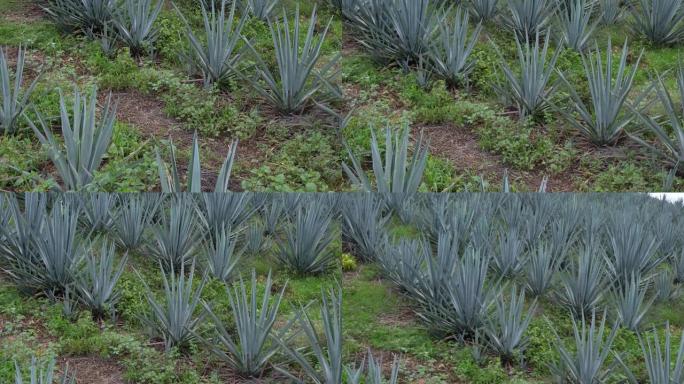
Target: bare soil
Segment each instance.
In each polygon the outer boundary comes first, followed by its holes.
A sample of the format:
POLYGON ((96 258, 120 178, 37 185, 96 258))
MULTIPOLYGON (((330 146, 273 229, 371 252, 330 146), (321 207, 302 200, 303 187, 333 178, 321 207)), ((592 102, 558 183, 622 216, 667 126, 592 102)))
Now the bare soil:
MULTIPOLYGON (((415 138, 420 134, 421 130, 430 143, 430 153, 434 154, 449 161, 458 171, 473 171, 484 176, 491 183, 496 184, 502 182, 506 169, 508 169, 509 178, 512 182, 524 184, 529 191, 537 191, 545 176, 542 171, 535 170, 528 172, 507 168, 499 155, 487 151, 480 148, 476 134, 464 127, 457 127, 450 124, 446 125, 420 126, 413 127, 413 134, 415 138)), ((554 175, 548 175, 547 191, 552 192, 574 191, 573 179, 570 169, 562 174, 554 175)))

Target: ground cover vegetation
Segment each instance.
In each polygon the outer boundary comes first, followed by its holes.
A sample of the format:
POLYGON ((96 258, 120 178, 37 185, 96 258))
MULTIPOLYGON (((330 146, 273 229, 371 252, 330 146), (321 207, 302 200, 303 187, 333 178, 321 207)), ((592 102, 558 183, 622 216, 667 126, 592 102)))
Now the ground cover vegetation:
POLYGON ((339 62, 342 34, 341 18, 334 4, 292 1, 240 1, 90 0, 86 1, 56 0, 19 1, 1 0, 0 39, 0 188, 6 191, 45 190, 129 191, 174 190, 186 185, 210 191, 219 178, 218 190, 324 191, 340 189, 343 182, 340 163, 343 150, 338 134, 342 97, 339 87, 339 62), (158 165, 162 161, 173 162, 160 183, 158 165), (202 157, 204 168, 192 168, 202 157))
POLYGON ((684 207, 641 195, 517 194, 270 194, 248 193, 164 194, 28 194, 2 195, 0 242, 0 336, 0 377, 3 382, 26 382, 34 372, 67 382, 174 383, 261 382, 352 383, 484 383, 603 382, 676 383, 682 380, 684 350, 681 285, 684 280, 684 257, 681 228, 684 207))
POLYGON ((680 1, 647 0, 631 2, 570 0, 518 1, 477 0, 457 2, 438 0, 351 0, 343 2, 344 36, 342 66, 342 86, 347 95, 350 112, 343 129, 344 141, 362 165, 370 158, 371 131, 381 132, 387 126, 397 133, 409 126, 415 142, 430 142, 421 190, 437 192, 479 189, 483 178, 488 190, 496 190, 507 171, 512 190, 536 191, 544 178, 547 191, 617 191, 682 190, 682 160, 682 60, 679 53, 684 43, 684 9, 680 1))
POLYGON ((345 300, 352 303, 347 321, 353 323, 347 340, 351 344, 376 351, 401 352, 404 382, 449 383, 630 383, 670 383, 680 381, 684 354, 681 284, 682 242, 682 206, 638 195, 526 194, 419 194, 402 199, 396 196, 368 194, 347 197, 342 212, 343 249, 352 261, 343 273, 345 300))

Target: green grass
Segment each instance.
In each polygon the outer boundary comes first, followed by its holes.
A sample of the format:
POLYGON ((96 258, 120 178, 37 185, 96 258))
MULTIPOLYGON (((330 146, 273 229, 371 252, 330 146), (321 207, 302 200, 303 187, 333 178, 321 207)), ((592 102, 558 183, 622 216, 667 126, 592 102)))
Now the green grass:
POLYGON ((0 45, 7 46, 17 46, 21 45, 45 51, 45 53, 55 53, 67 47, 73 43, 73 39, 62 37, 57 29, 51 22, 45 21, 34 21, 30 23, 26 23, 8 22, 3 20, 0 24, 0 45))

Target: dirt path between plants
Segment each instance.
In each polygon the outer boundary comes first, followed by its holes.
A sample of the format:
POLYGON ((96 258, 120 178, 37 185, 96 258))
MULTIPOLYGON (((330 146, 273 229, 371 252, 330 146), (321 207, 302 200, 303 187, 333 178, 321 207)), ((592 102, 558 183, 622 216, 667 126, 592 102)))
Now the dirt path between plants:
MULTIPOLYGON (((447 160, 459 171, 473 171, 484 176, 488 183, 496 188, 500 188, 503 181, 504 173, 507 168, 499 155, 488 152, 480 148, 476 134, 462 127, 458 127, 449 124, 445 125, 417 126, 412 128, 414 137, 420 134, 421 129, 430 142, 430 153, 447 160)), ((516 184, 522 184, 530 191, 537 191, 544 178, 544 174, 537 171, 527 172, 508 168, 510 182, 516 184)), ((559 175, 549 175, 547 186, 547 192, 562 192, 575 190, 571 175, 567 172, 559 175)))
MULTIPOLYGON (((458 384, 462 383, 455 373, 454 367, 449 362, 427 361, 406 353, 401 354, 396 351, 373 347, 369 344, 365 343, 361 340, 356 340, 366 345, 355 356, 353 360, 359 362, 364 361, 367 357, 368 350, 370 349, 374 357, 381 365, 384 377, 389 377, 391 373, 395 357, 400 355, 400 361, 401 367, 400 376, 405 380, 411 380, 407 376, 409 372, 416 372, 420 369, 429 368, 433 374, 439 374, 440 376, 447 377, 450 383, 458 384)), ((408 326, 416 324, 417 319, 413 311, 407 303, 405 305, 401 305, 391 312, 380 313, 377 319, 378 323, 386 326, 395 327, 399 327, 408 326)), ((343 286, 353 284, 354 280, 361 279, 361 271, 365 266, 360 266, 356 271, 345 272, 343 275, 343 286)), ((413 380, 412 382, 425 384, 430 383, 423 378, 413 380)), ((383 284, 382 279, 378 277, 371 282, 375 284, 383 284)), ((394 294, 399 294, 394 287, 387 287, 387 289, 394 291, 394 294)))
MULTIPOLYGON (((117 110, 117 120, 132 125, 145 137, 150 139, 149 145, 154 145, 161 140, 172 140, 178 151, 189 153, 192 145, 193 132, 185 129, 182 122, 168 116, 164 113, 164 102, 151 95, 147 95, 135 90, 112 92, 113 99, 118 101, 117 110)), ((212 189, 218 176, 218 172, 227 154, 232 139, 223 137, 216 138, 204 137, 200 133, 199 138, 202 173, 202 182, 205 189, 212 189)), ((251 168, 256 166, 262 156, 259 149, 259 132, 254 137, 239 142, 237 151, 236 164, 240 169, 239 173, 234 172, 231 181, 231 190, 236 191, 241 190, 239 179, 251 168)), ((180 171, 184 173, 187 169, 187 160, 179 161, 180 171)), ((106 93, 102 91, 101 95, 104 99, 106 93)))
POLYGON ((11 9, 5 10, 4 14, 0 16, 0 20, 16 23, 29 23, 44 19, 45 13, 39 4, 34 1, 24 1, 18 0, 13 2, 11 9))
POLYGON ((73 357, 61 358, 58 362, 61 367, 67 366, 69 374, 75 375, 76 379, 75 384, 89 384, 93 383, 104 384, 125 384, 122 368, 114 361, 95 356, 86 356, 84 357, 73 357))

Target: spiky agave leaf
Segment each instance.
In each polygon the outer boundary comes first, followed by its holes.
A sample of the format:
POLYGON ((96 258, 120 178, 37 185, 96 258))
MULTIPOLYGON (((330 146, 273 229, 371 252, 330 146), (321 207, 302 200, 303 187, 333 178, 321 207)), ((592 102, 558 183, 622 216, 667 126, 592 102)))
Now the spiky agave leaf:
POLYGON ((113 59, 116 57, 118 48, 117 44, 118 40, 118 35, 116 31, 110 24, 106 24, 100 34, 92 36, 94 40, 98 41, 101 49, 107 58, 113 59))
POLYGON ((501 62, 506 82, 496 86, 500 91, 516 104, 519 113, 522 117, 538 115, 548 107, 548 100, 557 90, 556 84, 551 84, 551 76, 555 70, 555 66, 561 50, 557 48, 552 56, 548 58, 548 51, 551 40, 547 38, 543 46, 540 42, 541 34, 537 32, 534 36, 534 43, 525 36, 525 40, 516 39, 516 43, 520 70, 519 75, 508 65, 501 52, 497 49, 501 62))
MULTIPOLYGON (((28 371, 28 381, 24 381, 24 375, 22 371, 22 368, 16 360, 14 361, 15 369, 15 377, 14 384, 52 384, 56 382, 57 378, 55 371, 56 360, 52 358, 45 362, 38 361, 35 356, 32 356, 28 371)), ((64 368, 64 372, 59 377, 59 384, 75 384, 75 376, 70 376, 68 372, 68 365, 64 368)))
MULTIPOLYGON (((329 292, 322 290, 320 312, 323 328, 323 338, 320 337, 312 320, 302 307, 298 320, 308 345, 311 349, 310 353, 316 361, 313 365, 308 356, 298 349, 296 349, 281 340, 281 344, 289 357, 296 363, 311 382, 318 384, 335 384, 342 383, 342 377, 344 369, 343 358, 342 300, 342 288, 331 288, 329 292)), ((299 380, 295 375, 281 368, 276 368, 295 381, 299 380)))
POLYGON ((526 278, 526 286, 528 290, 534 297, 538 297, 544 295, 550 287, 557 272, 560 260, 553 252, 551 247, 548 242, 542 242, 532 250, 525 266, 526 278))
MULTIPOLYGON (((277 353, 280 348, 279 344, 273 340, 273 328, 278 316, 278 312, 287 284, 285 284, 277 295, 272 298, 271 290, 272 286, 271 273, 268 274, 265 284, 262 297, 258 297, 258 282, 255 271, 252 271, 251 280, 251 288, 247 289, 241 277, 238 285, 226 289, 235 324, 234 331, 226 327, 206 303, 205 308, 211 317, 218 334, 218 338, 209 344, 213 353, 242 375, 249 376, 259 376, 263 371, 271 358, 277 353)), ((282 334, 287 330, 286 327, 277 331, 282 334)))
POLYGON ((360 260, 368 262, 375 260, 376 256, 385 234, 385 226, 391 217, 384 214, 384 202, 374 194, 368 194, 364 193, 351 195, 346 199, 342 209, 343 224, 342 227, 342 233, 345 239, 353 242, 355 249, 355 254, 360 260))
POLYGON ((0 46, 0 133, 5 134, 11 134, 15 133, 18 127, 19 119, 31 104, 29 99, 37 84, 40 78, 40 75, 33 80, 26 89, 23 89, 23 80, 26 49, 19 46, 16 61, 16 66, 13 72, 10 69, 5 51, 0 46))
POLYGON ((491 20, 495 18, 499 11, 498 6, 499 0, 470 0, 470 10, 474 17, 475 21, 480 22, 486 22, 491 20))
POLYGON ((429 240, 421 239, 420 246, 415 253, 405 253, 396 261, 405 265, 400 266, 403 275, 406 279, 401 285, 407 291, 407 295, 417 302, 419 308, 416 312, 427 324, 436 329, 458 329, 459 325, 449 325, 448 319, 453 317, 450 313, 452 309, 449 287, 457 270, 460 266, 458 257, 462 240, 459 234, 449 231, 439 232, 436 247, 429 240), (405 261, 405 257, 412 257, 413 261, 405 261))
POLYGON ((617 23, 621 16, 622 10, 621 4, 621 0, 599 0, 599 5, 601 13, 600 22, 605 25, 613 25, 617 23))
POLYGON ((608 363, 608 357, 611 353, 611 350, 618 328, 616 323, 609 334, 605 334, 606 330, 605 326, 606 318, 605 311, 599 324, 596 313, 592 310, 591 321, 588 328, 583 316, 581 322, 581 328, 573 317, 574 348, 566 347, 557 334, 557 347, 560 354, 560 359, 563 370, 557 373, 566 381, 576 383, 599 383, 611 376, 616 369, 616 361, 608 363))
POLYGON ((471 337, 484 326, 495 298, 499 292, 499 283, 488 281, 487 274, 491 258, 469 246, 462 257, 457 261, 455 271, 451 274, 451 278, 445 281, 442 288, 435 292, 445 291, 445 302, 433 300, 431 305, 421 305, 417 310, 417 314, 432 329, 439 332, 444 332, 451 335, 459 335, 467 337, 471 337))
POLYGON ((563 261, 577 242, 579 238, 580 222, 582 211, 579 202, 574 196, 567 204, 562 207, 558 215, 564 219, 558 220, 554 220, 551 224, 549 230, 548 238, 554 258, 558 259, 559 262, 563 261))
POLYGON ((645 299, 647 288, 642 281, 639 275, 632 274, 631 278, 625 282, 620 286, 616 287, 612 295, 612 301, 615 305, 617 314, 620 321, 620 325, 632 331, 638 331, 641 321, 654 301, 655 297, 646 303, 645 299))
POLYGON ((108 231, 113 224, 114 206, 116 199, 115 195, 103 192, 96 192, 94 193, 84 193, 77 195, 81 201, 83 216, 82 221, 90 232, 101 232, 108 231))
POLYGON ((556 9, 556 3, 551 0, 508 0, 508 6, 510 13, 510 17, 506 17, 503 21, 506 25, 516 33, 517 38, 521 41, 531 41, 537 35, 542 33, 547 30, 556 9))
MULTIPOLYGON (((647 334, 638 334, 641 347, 644 358, 650 384, 664 384, 679 383, 684 381, 684 333, 680 339, 680 343, 678 348, 672 344, 672 332, 669 322, 665 322, 664 343, 661 343, 658 329, 654 326, 651 332, 647 334), (676 350, 676 356, 672 354, 676 350)), ((639 382, 626 365, 622 363, 629 375, 628 376, 631 382, 635 384, 639 382)))
POLYGON ((388 126, 385 130, 384 154, 374 132, 371 128, 371 153, 375 187, 363 168, 361 160, 356 157, 347 144, 347 149, 353 169, 343 162, 343 169, 352 183, 366 192, 379 192, 395 212, 402 212, 404 200, 417 193, 421 183, 427 160, 429 144, 423 140, 422 134, 415 145, 413 155, 409 155, 409 143, 410 131, 407 124, 396 132, 388 126))
POLYGON ((396 49, 393 48, 394 28, 391 17, 389 13, 394 4, 394 0, 358 0, 354 6, 342 11, 348 22, 350 27, 354 32, 349 34, 354 37, 358 43, 362 45, 373 58, 379 61, 386 61, 393 62, 397 60, 396 49))
POLYGON ((119 243, 127 250, 134 250, 140 247, 145 239, 145 231, 154 218, 162 200, 158 194, 145 194, 138 193, 134 194, 124 194, 118 195, 118 201, 113 225, 115 236, 119 243))
POLYGON ((573 260, 567 269, 561 273, 561 287, 559 292, 557 292, 557 298, 561 304, 569 308, 575 317, 585 316, 592 312, 602 298, 603 292, 606 286, 605 275, 606 270, 603 258, 604 252, 603 248, 595 244, 587 244, 581 249, 577 259, 573 260))
POLYGON ((659 255, 657 251, 659 242, 658 238, 648 230, 640 221, 628 216, 617 215, 607 230, 610 247, 606 258, 608 269, 616 285, 626 284, 635 274, 639 278, 646 277, 665 260, 665 255, 659 255))
POLYGON ((426 246, 430 244, 422 239, 411 239, 401 238, 396 241, 385 236, 382 244, 376 256, 376 262, 380 267, 383 275, 402 289, 407 292, 415 291, 416 284, 424 275, 422 268, 423 261, 430 257, 430 253, 426 246))
POLYGON ((676 79, 678 94, 674 95, 680 99, 680 104, 677 104, 673 99, 661 76, 657 74, 657 79, 654 85, 658 99, 665 112, 666 120, 662 121, 648 113, 641 111, 637 111, 636 114, 648 132, 652 133, 658 139, 658 146, 639 135, 630 134, 630 137, 656 154, 670 166, 676 170, 681 167, 684 167, 684 123, 681 118, 684 113, 684 62, 680 62, 677 73, 676 79))
MULTIPOLYGON (((10 226, 11 218, 12 213, 10 207, 10 202, 9 202, 11 198, 17 198, 13 195, 10 197, 8 194, 7 196, 3 194, 4 195, 0 195, 0 227, 5 228, 10 226)), ((0 231, 0 239, 4 240, 4 236, 2 231, 0 231)), ((2 251, 0 247, 0 256, 2 251)))
POLYGON ((456 11, 453 22, 449 23, 441 23, 439 31, 439 37, 434 45, 428 53, 434 71, 442 77, 446 79, 447 83, 452 86, 463 84, 469 74, 475 67, 475 59, 471 58, 471 54, 474 47, 478 40, 479 35, 482 29, 482 25, 478 23, 475 28, 469 36, 469 19, 468 14, 459 7, 456 11))
POLYGON ((328 0, 328 3, 337 11, 344 15, 348 14, 348 12, 353 12, 355 7, 364 0, 328 0))
POLYGON ((647 39, 650 43, 660 46, 671 45, 684 41, 684 2, 681 0, 638 0, 638 6, 632 6, 630 10, 631 16, 631 21, 630 26, 633 31, 647 39))
POLYGON ((216 229, 213 236, 207 239, 204 253, 206 257, 208 271, 211 276, 219 280, 226 282, 231 281, 236 271, 238 264, 244 252, 244 248, 236 250, 237 238, 237 234, 232 231, 231 227, 224 226, 220 229, 216 229))
POLYGON ((238 44, 242 38, 242 31, 248 19, 247 11, 238 19, 236 19, 236 6, 240 1, 233 1, 229 12, 226 17, 226 7, 230 2, 226 0, 212 1, 210 5, 201 0, 204 31, 204 37, 196 35, 188 22, 176 6, 176 11, 184 21, 191 50, 190 54, 194 58, 194 62, 202 72, 205 89, 213 84, 223 81, 234 75, 236 67, 241 61, 244 55, 238 44), (217 8, 216 2, 220 2, 217 8))
POLYGON ((146 289, 146 299, 151 308, 151 313, 141 319, 160 336, 164 341, 166 352, 175 347, 186 347, 188 343, 196 339, 196 330, 207 314, 203 312, 196 316, 196 310, 200 304, 200 295, 207 281, 207 274, 203 275, 202 280, 193 289, 195 266, 193 260, 188 276, 185 275, 185 265, 181 265, 177 276, 173 269, 167 274, 160 263, 163 280, 164 290, 163 302, 156 299, 152 291, 139 273, 139 277, 146 289))
POLYGON ((244 8, 255 17, 259 19, 267 22, 274 11, 275 7, 280 4, 280 0, 242 0, 244 8))
POLYGON ((124 0, 123 3, 119 4, 114 14, 114 24, 117 29, 119 38, 130 48, 131 54, 137 57, 150 50, 156 39, 158 34, 158 29, 154 24, 162 9, 164 2, 163 0, 124 0))
POLYGON ((86 249, 83 238, 81 238, 78 223, 81 208, 76 204, 65 199, 55 202, 49 214, 45 218, 40 232, 34 235, 35 246, 39 261, 31 267, 33 276, 37 277, 41 284, 38 288, 44 291, 62 292, 75 282, 78 275, 81 263, 85 255, 86 249))
POLYGON ((209 229, 219 230, 223 227, 240 228, 252 217, 259 207, 255 202, 253 193, 206 193, 202 195, 203 209, 209 229))
POLYGON ((643 52, 639 54, 631 69, 627 70, 627 64, 629 52, 627 39, 625 41, 617 69, 614 76, 611 40, 607 43, 605 67, 601 55, 601 51, 597 44, 594 50, 583 56, 583 63, 590 93, 590 105, 586 104, 571 83, 561 74, 560 75, 573 100, 571 106, 579 120, 566 111, 560 110, 568 122, 594 143, 598 145, 607 145, 615 143, 621 136, 625 126, 633 120, 634 115, 625 110, 625 104, 635 78, 643 52))
MULTIPOLYGON (((652 231, 657 234, 660 239, 658 251, 663 254, 669 255, 676 251, 681 244, 683 231, 680 224, 684 218, 680 217, 671 207, 667 200, 661 200, 658 205, 654 209, 654 214, 651 221, 652 227, 652 231)), ((684 108, 682 109, 684 113, 684 108)))
POLYGON ((654 281, 655 299, 661 302, 666 302, 673 298, 676 292, 677 288, 674 283, 675 279, 673 272, 668 269, 664 269, 655 276, 654 281))
POLYGON ((332 221, 335 212, 320 198, 312 195, 307 198, 307 204, 302 204, 293 212, 288 212, 288 222, 285 226, 285 235, 283 239, 278 239, 277 243, 278 249, 275 256, 278 262, 294 272, 301 274, 314 274, 323 273, 333 267, 337 259, 336 254, 330 247, 335 237, 332 221))
POLYGON ((676 252, 672 254, 673 263, 673 267, 675 275, 675 281, 678 283, 684 283, 684 246, 679 253, 676 252))
POLYGON ((364 361, 362 361, 357 368, 356 363, 344 365, 343 369, 344 371, 343 376, 346 380, 346 384, 362 384, 364 367, 364 361))
POLYGON ((264 221, 266 235, 273 235, 275 234, 282 219, 284 215, 284 206, 281 200, 274 197, 275 198, 270 198, 268 202, 261 207, 260 211, 260 215, 264 221))
MULTIPOLYGON (((96 255, 91 253, 85 257, 86 261, 86 270, 77 281, 77 285, 80 299, 96 318, 102 318, 108 314, 114 314, 114 308, 120 297, 120 292, 116 289, 116 285, 124 270, 128 255, 124 255, 117 266, 115 266, 116 250, 115 245, 103 240, 99 254, 96 255)), ((92 244, 89 251, 94 252, 92 244)))
POLYGON ((388 45, 387 50, 391 52, 396 61, 401 62, 417 63, 421 57, 427 55, 432 49, 435 37, 440 26, 444 24, 448 12, 435 0, 396 0, 388 2, 387 14, 391 24, 392 34, 386 36, 388 45))
POLYGON ((310 105, 316 97, 323 93, 332 94, 339 93, 334 85, 337 74, 335 68, 339 55, 321 66, 322 48, 330 27, 332 20, 328 21, 321 33, 316 33, 318 21, 316 7, 313 8, 307 31, 302 41, 300 30, 299 4, 298 4, 292 22, 288 19, 287 12, 283 9, 283 16, 275 22, 269 21, 269 27, 274 45, 277 68, 277 72, 273 72, 268 64, 254 46, 249 41, 245 42, 252 52, 257 64, 257 79, 243 76, 261 96, 283 113, 294 113, 302 110, 310 105))
POLYGON ((514 227, 509 227, 505 232, 499 234, 499 246, 496 252, 494 252, 492 257, 493 267, 500 276, 505 277, 513 277, 519 274, 525 266, 525 253, 526 245, 525 240, 520 237, 518 230, 514 227))
POLYGON ((146 252, 161 263, 166 271, 174 270, 178 271, 192 259, 202 237, 202 229, 206 226, 201 215, 192 194, 171 195, 171 201, 168 205, 168 212, 162 213, 158 224, 153 227, 154 243, 146 245, 146 252))
POLYGON ((264 225, 261 221, 255 220, 248 226, 244 233, 244 237, 245 249, 248 254, 253 255, 257 255, 264 248, 265 238, 265 230, 264 225))
POLYGON ((489 259, 483 255, 474 250, 472 251, 466 251, 456 272, 454 284, 450 285, 449 291, 453 308, 457 316, 455 320, 460 329, 463 333, 472 335, 484 325, 494 299, 497 295, 499 291, 498 283, 487 282, 487 272, 489 264, 489 259))
POLYGON ((520 294, 517 296, 517 288, 513 286, 508 303, 500 296, 496 302, 496 309, 493 316, 487 323, 485 330, 488 337, 488 342, 491 347, 501 358, 504 363, 512 363, 518 351, 524 351, 528 342, 525 333, 536 309, 536 301, 532 303, 525 315, 525 294, 524 290, 520 290, 520 294))
POLYGON ((66 100, 60 89, 60 103, 61 129, 63 144, 53 135, 50 124, 46 122, 42 115, 37 112, 40 129, 29 119, 29 123, 42 145, 48 148, 50 157, 63 183, 62 190, 81 190, 90 185, 111 143, 116 117, 116 105, 112 103, 110 93, 98 118, 96 109, 97 105, 97 90, 93 88, 89 98, 82 96, 78 89, 74 89, 74 97, 73 108, 69 109, 66 104, 66 100), (69 118, 73 110, 73 119, 69 118))
POLYGON ((367 365, 366 384, 397 384, 400 368, 400 357, 395 356, 391 367, 390 376, 388 381, 385 381, 383 377, 382 360, 376 359, 369 348, 367 355, 367 365))
POLYGON ((600 20, 598 19, 592 23, 592 16, 596 2, 592 0, 559 0, 558 13, 563 41, 565 46, 579 52, 583 51, 600 20))
POLYGON ((47 214, 47 195, 40 193, 25 193, 24 198, 23 211, 17 195, 7 195, 4 208, 8 211, 8 225, 0 227, 0 256, 3 261, 0 265, 9 275, 21 290, 27 290, 39 289, 42 284, 42 278, 38 268, 40 261, 35 240, 42 230, 47 214))
POLYGON ((112 0, 48 0, 47 5, 43 8, 46 12, 55 22, 62 29, 71 32, 73 31, 85 33, 96 33, 102 31, 111 20, 116 8, 116 1, 112 0))
POLYGON ((418 64, 421 58, 429 53, 432 47, 439 28, 443 23, 448 14, 448 10, 444 9, 442 2, 430 0, 361 0, 344 14, 355 32, 351 34, 358 42, 366 48, 370 55, 378 60, 407 66, 418 64))
MULTIPOLYGON (((171 154, 171 168, 162 160, 158 149, 156 149, 156 154, 162 192, 166 193, 177 192, 182 192, 183 188, 181 178, 179 174, 174 145, 171 141, 169 146, 171 154)), ((200 152, 197 133, 196 131, 193 136, 192 150, 188 167, 186 192, 197 193, 202 192, 202 172, 200 162, 200 152)), ((214 191, 223 193, 229 191, 230 178, 237 150, 238 140, 231 143, 226 157, 219 172, 214 191)))
POLYGON ((53 292, 49 292, 48 296, 52 302, 60 302, 62 315, 66 319, 72 321, 76 321, 79 315, 78 310, 78 297, 74 297, 72 292, 73 288, 67 287, 64 291, 61 297, 55 297, 53 292))

